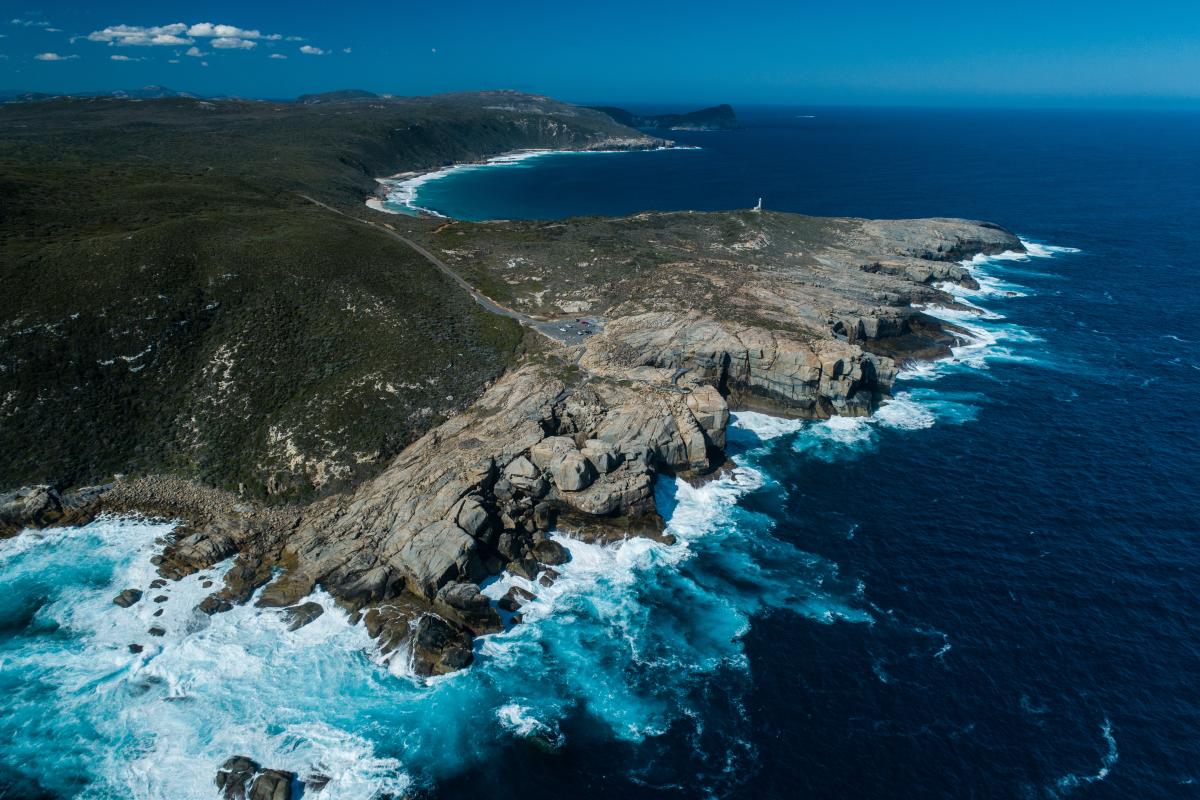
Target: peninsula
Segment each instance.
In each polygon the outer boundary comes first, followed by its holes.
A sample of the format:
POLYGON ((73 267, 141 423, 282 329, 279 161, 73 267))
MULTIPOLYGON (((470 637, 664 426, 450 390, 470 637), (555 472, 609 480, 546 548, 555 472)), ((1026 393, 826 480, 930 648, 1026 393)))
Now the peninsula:
MULTIPOLYGON (((508 91, 393 99, 349 91, 292 103, 166 99, 62 98, 0 107, 0 253, 5 285, 0 326, 0 486, 20 487, 0 496, 0 532, 85 521, 102 512, 141 512, 183 520, 155 562, 166 581, 233 559, 233 566, 198 608, 213 615, 250 600, 303 625, 313 612, 305 597, 321 586, 420 676, 447 673, 471 664, 474 637, 503 630, 502 615, 478 588, 487 577, 506 570, 546 585, 568 555, 551 530, 601 542, 631 535, 664 536, 651 487, 660 474, 702 480, 722 469, 729 412, 746 408, 803 419, 868 414, 888 396, 899 363, 947 355, 956 333, 919 309, 956 302, 940 284, 974 285, 962 258, 1024 248, 1016 236, 993 224, 953 219, 885 220, 810 217, 766 211, 681 212, 547 222, 462 222, 387 214, 365 205, 380 177, 485 158, 516 149, 652 148, 661 142, 598 111, 508 91)), ((135 603, 145 587, 129 587, 117 604, 135 603)), ((503 610, 519 611, 522 595, 502 599, 503 610)))

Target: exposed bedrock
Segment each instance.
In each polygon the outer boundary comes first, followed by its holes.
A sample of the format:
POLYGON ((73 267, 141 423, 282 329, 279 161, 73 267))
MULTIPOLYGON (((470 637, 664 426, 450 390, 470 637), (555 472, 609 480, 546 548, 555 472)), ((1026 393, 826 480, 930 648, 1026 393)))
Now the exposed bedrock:
MULTIPOLYGON (((473 637, 500 631, 508 618, 479 590, 479 582, 504 570, 530 581, 500 606, 512 614, 555 578, 570 553, 548 536, 554 529, 599 542, 634 534, 667 537, 655 506, 652 482, 659 473, 697 479, 722 467, 730 409, 752 409, 805 419, 867 415, 890 390, 899 358, 941 356, 950 337, 939 322, 914 310, 913 303, 949 300, 933 283, 970 279, 954 261, 972 254, 1022 248, 1018 239, 1000 228, 955 220, 838 223, 846 230, 807 267, 788 243, 778 260, 759 253, 749 267, 715 259, 696 266, 705 295, 718 289, 741 305, 711 302, 696 311, 670 286, 613 309, 602 329, 575 347, 534 354, 494 383, 474 404, 405 448, 382 473, 352 490, 301 509, 256 509, 185 490, 167 480, 145 479, 61 496, 48 487, 31 487, 0 496, 0 532, 90 518, 99 509, 174 509, 187 518, 155 560, 162 578, 179 578, 233 558, 221 586, 198 606, 211 615, 251 600, 278 611, 289 628, 312 623, 323 606, 304 599, 321 587, 364 624, 385 658, 403 660, 418 675, 443 674, 471 664, 473 637)), ((115 600, 119 606, 138 602, 133 587, 115 600)), ((789 221, 764 214, 764 226, 789 221)), ((768 226, 765 241, 781 235, 768 226)))
POLYGON ((0 494, 0 538, 11 536, 28 527, 43 528, 53 526, 82 524, 91 520, 101 509, 101 497, 108 487, 88 487, 74 491, 61 493, 47 484, 23 487, 0 494))
MULTIPOLYGON (((638 533, 661 534, 662 524, 654 505, 653 480, 659 472, 699 477, 721 466, 730 406, 767 408, 801 416, 868 413, 895 373, 889 361, 837 340, 806 342, 758 328, 717 323, 693 314, 650 313, 617 321, 578 354, 585 373, 569 384, 559 375, 572 373, 559 362, 525 364, 497 381, 469 410, 441 425, 403 451, 383 473, 351 493, 324 500, 297 514, 218 513, 179 527, 156 563, 163 578, 178 578, 234 558, 219 589, 200 603, 199 609, 213 615, 256 597, 258 606, 278 608, 289 628, 308 624, 322 607, 303 600, 319 585, 363 619, 386 657, 405 659, 415 673, 428 676, 460 669, 472 662, 472 637, 502 630, 501 616, 477 584, 504 569, 534 582, 570 558, 566 549, 546 536, 555 527, 599 541, 638 533)), ((42 508, 48 501, 36 490, 11 501, 42 508)))
MULTIPOLYGON (((728 396, 734 410, 760 408, 791 416, 821 418, 837 415, 861 416, 867 414, 889 388, 896 374, 892 359, 875 356, 854 344, 833 339, 806 340, 757 327, 741 326, 704 319, 693 313, 660 312, 621 318, 610 323, 604 333, 590 342, 581 363, 597 374, 656 377, 647 371, 670 370, 674 381, 709 384, 728 396)), ((711 393, 698 395, 690 401, 710 424, 723 430, 728 412, 713 402, 711 393)))
POLYGON ((996 254, 1007 251, 1024 252, 1024 247, 1019 238, 1001 226, 986 222, 951 218, 928 218, 905 220, 862 220, 858 234, 866 240, 860 246, 871 252, 886 253, 931 261, 959 261, 980 254, 996 254))
POLYGON ((365 612, 368 629, 389 657, 404 658, 418 675, 442 674, 471 663, 471 638, 503 628, 497 610, 479 591, 477 583, 504 569, 533 581, 570 555, 546 534, 556 527, 590 539, 662 530, 652 495, 657 473, 704 475, 722 464, 730 407, 760 407, 808 417, 867 413, 889 385, 894 372, 891 361, 837 340, 807 342, 747 326, 733 327, 691 314, 652 313, 618 320, 580 352, 580 364, 588 374, 569 385, 559 376, 563 367, 530 363, 504 376, 467 412, 448 421, 409 447, 381 475, 352 492, 311 506, 295 529, 247 536, 248 521, 225 521, 182 534, 164 553, 159 569, 172 577, 238 554, 224 586, 201 605, 212 614, 244 600, 259 586, 258 605, 292 608, 319 585, 354 612, 365 612))

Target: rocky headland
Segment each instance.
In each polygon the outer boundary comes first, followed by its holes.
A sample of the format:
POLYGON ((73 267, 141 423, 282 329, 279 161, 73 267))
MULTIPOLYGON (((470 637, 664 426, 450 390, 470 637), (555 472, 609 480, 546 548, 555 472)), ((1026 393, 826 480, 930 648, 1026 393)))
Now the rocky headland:
POLYGON ((715 106, 683 113, 649 114, 637 114, 621 108, 605 106, 593 108, 606 114, 617 122, 634 128, 656 130, 685 130, 694 131, 733 130, 739 126, 734 109, 726 103, 715 106))
MULTIPOLYGON (((264 505, 176 478, 136 477, 64 494, 40 485, 0 496, 0 534, 24 527, 79 523, 104 512, 141 512, 184 519, 156 561, 162 579, 177 579, 233 558, 222 583, 198 607, 213 615, 245 601, 280 610, 296 628, 319 614, 304 600, 317 586, 332 594, 376 638, 385 657, 404 659, 416 675, 444 674, 472 663, 472 638, 504 629, 499 610, 518 611, 529 592, 512 593, 495 605, 480 593, 479 582, 504 570, 546 586, 569 555, 550 532, 603 541, 632 535, 665 536, 652 491, 657 476, 672 475, 702 480, 723 465, 729 412, 748 408, 802 418, 867 415, 887 397, 900 360, 944 356, 957 333, 918 311, 922 305, 954 303, 940 283, 974 284, 961 258, 1024 248, 1014 235, 992 224, 949 219, 885 221, 750 212, 654 214, 550 223, 421 224, 410 233, 464 278, 529 327, 521 356, 470 405, 410 443, 373 478, 307 505, 264 505), (560 322, 577 326, 577 336, 540 336, 560 322)), ((138 599, 132 594, 114 599, 119 606, 138 599)))
MULTIPOLYGON (((0 481, 23 488, 0 494, 0 537, 31 527, 81 524, 103 513, 138 513, 180 521, 154 562, 160 575, 149 586, 127 586, 114 597, 115 614, 174 579, 227 563, 197 612, 216 615, 246 601, 278 610, 293 629, 312 622, 323 607, 306 598, 319 586, 375 636, 384 657, 403 660, 418 676, 448 673, 472 663, 474 637, 499 631, 532 593, 516 589, 493 605, 478 584, 503 570, 547 586, 569 554, 551 532, 600 541, 635 535, 664 537, 652 486, 661 475, 701 480, 723 468, 729 412, 748 408, 803 419, 869 415, 888 395, 899 363, 945 356, 959 333, 919 309, 955 303, 942 284, 974 285, 962 258, 1023 248, 1016 236, 992 224, 950 219, 878 221, 756 211, 649 213, 617 218, 471 223, 386 214, 363 206, 381 175, 424 172, 517 150, 656 147, 664 143, 601 112, 515 92, 482 92, 407 99, 346 90, 287 103, 194 99, 58 98, 0 106, 0 270, 10 291, 0 294, 0 481)), ((234 764, 230 786, 241 792, 258 767, 234 764)), ((262 785, 272 792, 287 783, 276 775, 262 785)))

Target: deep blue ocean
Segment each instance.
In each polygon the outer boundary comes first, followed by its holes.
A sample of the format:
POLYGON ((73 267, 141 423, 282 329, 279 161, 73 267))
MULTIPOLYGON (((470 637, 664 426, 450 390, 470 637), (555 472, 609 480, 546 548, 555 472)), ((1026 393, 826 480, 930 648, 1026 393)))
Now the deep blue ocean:
MULTIPOLYGON (((146 638, 152 603, 118 614, 110 599, 122 587, 148 583, 161 526, 115 519, 0 543, 0 797, 213 798, 212 774, 226 756, 243 752, 270 766, 333 777, 321 800, 421 791, 444 798, 1180 798, 1200 796, 1200 418, 1191 405, 1200 394, 1200 113, 957 111, 740 108, 741 131, 673 134, 693 150, 553 156, 456 173, 418 186, 416 205, 471 219, 744 207, 872 217, 959 216, 997 221, 1030 242, 1033 257, 975 260, 983 289, 961 297, 987 311, 966 320, 976 336, 944 364, 904 371, 891 400, 872 419, 798 423, 738 414, 730 436, 737 472, 701 488, 663 480, 657 494, 678 545, 634 540, 608 549, 566 541, 574 559, 512 632, 484 639, 470 671, 426 684, 376 658, 364 630, 350 627, 326 596, 327 614, 296 633, 252 605, 203 620, 188 610, 205 593, 192 578, 172 585, 161 639, 146 638)), ((516 578, 488 587, 496 597, 516 578)))

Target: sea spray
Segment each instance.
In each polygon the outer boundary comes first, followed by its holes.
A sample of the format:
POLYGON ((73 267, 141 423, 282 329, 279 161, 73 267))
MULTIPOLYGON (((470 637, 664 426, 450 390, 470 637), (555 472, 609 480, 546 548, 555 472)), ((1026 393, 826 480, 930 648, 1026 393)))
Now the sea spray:
POLYGON ((735 424, 748 436, 736 470, 701 487, 662 478, 655 489, 675 544, 633 538, 606 547, 555 535, 573 556, 550 588, 507 575, 485 588, 493 598, 512 585, 524 585, 539 596, 522 609, 523 621, 502 634, 480 638, 476 663, 470 670, 429 681, 389 670, 375 655, 375 645, 323 591, 312 596, 326 611, 310 625, 290 632, 278 612, 248 604, 209 618, 193 608, 223 572, 217 568, 150 591, 129 610, 116 607, 111 598, 124 587, 146 588, 156 575, 150 560, 172 526, 107 518, 80 529, 26 534, 0 544, 4 597, 24 599, 27 623, 4 635, 4 683, 22 685, 0 725, 16 746, 3 752, 5 770, 61 793, 100 798, 210 797, 214 770, 229 756, 242 753, 271 768, 330 778, 323 797, 364 799, 428 785, 493 760, 516 740, 551 749, 571 746, 569 729, 640 747, 630 764, 631 775, 652 783, 654 753, 682 737, 694 753, 681 779, 707 791, 745 775, 753 756, 740 699, 749 686, 742 640, 753 616, 769 609, 789 609, 818 623, 870 622, 851 584, 842 584, 834 564, 773 537, 771 520, 738 505, 747 494, 773 491, 771 477, 755 466, 763 442, 744 419, 735 424), (48 752, 58 766, 49 777, 43 772, 48 752))

